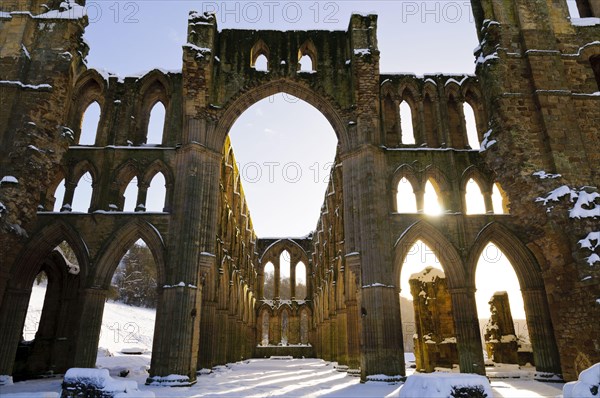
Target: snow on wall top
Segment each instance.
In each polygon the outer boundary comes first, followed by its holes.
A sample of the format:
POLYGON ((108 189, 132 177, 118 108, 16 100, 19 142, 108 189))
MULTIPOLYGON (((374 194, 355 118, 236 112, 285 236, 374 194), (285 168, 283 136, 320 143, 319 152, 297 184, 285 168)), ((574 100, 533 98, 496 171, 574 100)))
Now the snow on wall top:
POLYGON ((437 279, 445 279, 445 275, 443 270, 429 266, 427 266, 422 272, 415 273, 410 276, 409 280, 417 280, 423 283, 433 282, 437 279))

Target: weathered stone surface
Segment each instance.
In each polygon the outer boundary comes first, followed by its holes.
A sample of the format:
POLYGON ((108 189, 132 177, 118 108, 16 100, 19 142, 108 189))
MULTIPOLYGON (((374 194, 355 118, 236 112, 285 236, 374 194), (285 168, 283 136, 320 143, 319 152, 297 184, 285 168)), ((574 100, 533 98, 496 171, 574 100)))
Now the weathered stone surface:
POLYGON ((508 294, 505 292, 496 292, 489 301, 490 307, 491 317, 486 328, 484 335, 488 357, 497 363, 515 364, 519 363, 518 356, 518 343, 513 320, 508 299, 508 294))
MULTIPOLYGON (((285 91, 317 107, 330 122, 339 139, 338 151, 316 230, 298 246, 306 261, 308 292, 304 306, 310 313, 308 339, 318 356, 361 371, 363 379, 373 374, 404 375, 403 343, 398 294, 402 264, 412 245, 420 239, 433 249, 444 266, 459 363, 463 372, 485 373, 474 295, 476 263, 487 243, 494 242, 509 258, 521 283, 536 366, 542 374, 562 374, 569 380, 600 358, 600 305, 600 262, 593 261, 600 253, 593 233, 598 231, 600 138, 599 80, 600 26, 576 26, 570 23, 565 2, 473 1, 473 9, 480 41, 475 76, 380 74, 376 16, 353 15, 346 32, 218 30, 215 16, 192 13, 180 73, 153 71, 141 77, 118 78, 85 68, 83 61, 88 49, 81 39, 87 18, 51 21, 36 19, 41 0, 3 0, 0 21, 0 178, 11 176, 0 187, 0 374, 11 375, 33 280, 41 269, 48 268, 57 298, 47 310, 61 315, 45 349, 23 361, 28 375, 94 365, 104 302, 112 275, 126 249, 141 237, 149 245, 158 268, 159 294, 151 376, 183 375, 194 382, 197 367, 208 367, 255 355, 266 248, 256 236, 227 135, 236 118, 257 100, 285 91), (99 102, 101 116, 94 146, 79 146, 82 115, 91 102, 99 102), (94 191, 88 214, 68 212, 77 184, 86 171, 92 175, 94 191), (167 194, 163 213, 144 212, 149 181, 159 172, 165 176, 167 194), (146 146, 149 111, 158 100, 166 107, 166 121, 161 145, 146 146), (466 216, 465 185, 472 178, 479 184, 486 204, 486 214, 466 216), (417 214, 398 214, 396 206, 397 185, 405 177, 416 195, 417 214), (483 151, 468 149, 462 103, 472 106, 483 151), (445 212, 437 218, 422 214, 424 186, 431 180, 445 212), (81 272, 71 276, 53 252, 65 240, 75 251, 81 272), (412 109, 415 144, 406 144, 406 131, 402 133, 398 105, 405 100, 412 109), (125 187, 136 176, 139 190, 136 213, 123 212, 125 187), (491 193, 496 182, 504 195, 504 214, 493 214, 491 193), (67 185, 61 212, 53 213, 56 187, 64 179, 67 185), (316 73, 298 73, 298 54, 311 56, 316 73), (537 201, 563 185, 568 193, 557 200, 537 201), (267 73, 252 67, 260 54, 270 61, 267 73)), ((65 6, 53 1, 44 3, 53 11, 65 6)))
POLYGON ((416 328, 417 332, 414 337, 416 365, 418 370, 424 372, 434 372, 436 367, 451 368, 458 363, 458 353, 456 345, 456 334, 454 325, 452 303, 443 271, 428 266, 421 272, 411 275, 409 280, 415 315, 416 328))

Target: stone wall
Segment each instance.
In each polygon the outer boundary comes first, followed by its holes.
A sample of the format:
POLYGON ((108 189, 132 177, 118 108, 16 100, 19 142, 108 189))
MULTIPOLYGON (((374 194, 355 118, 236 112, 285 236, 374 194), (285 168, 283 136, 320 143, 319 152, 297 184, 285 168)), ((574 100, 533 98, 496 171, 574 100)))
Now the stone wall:
MULTIPOLYGON (((521 283, 536 364, 541 374, 561 374, 573 380, 584 365, 598 361, 600 338, 592 320, 599 319, 599 272, 597 257, 598 167, 600 111, 593 63, 600 51, 597 26, 574 26, 567 18, 566 4, 537 0, 534 5, 517 0, 502 4, 488 0, 472 2, 481 46, 477 51, 476 76, 380 75, 376 16, 353 15, 345 32, 219 30, 214 16, 191 12, 181 72, 152 72, 122 79, 85 68, 82 61, 88 50, 81 38, 87 17, 56 20, 39 17, 39 1, 12 0, 2 3, 0 21, 0 94, 9 111, 0 113, 0 160, 3 176, 14 176, 0 186, 0 375, 11 373, 33 279, 56 246, 65 240, 74 250, 81 268, 76 302, 64 324, 73 326, 67 366, 93 366, 104 304, 111 275, 128 247, 141 237, 150 246, 157 265, 160 290, 151 371, 152 378, 180 373, 193 382, 196 369, 252 356, 257 339, 256 317, 261 297, 263 264, 227 135, 236 118, 257 100, 285 91, 317 107, 330 122, 340 142, 316 231, 302 244, 309 276, 310 340, 318 356, 361 371, 363 380, 374 373, 402 377, 404 369, 398 283, 407 251, 420 239, 435 251, 444 266, 460 365, 463 372, 485 373, 474 295, 476 264, 485 246, 492 241, 508 256, 521 283), (159 172, 165 176, 167 195, 163 212, 123 212, 124 190, 133 177, 138 177, 138 205, 145 205, 148 182, 159 172), (102 108, 95 144, 78 146, 82 114, 93 101, 102 108), (94 192, 88 213, 68 212, 78 180, 88 171, 92 175, 94 192), (149 111, 159 100, 167 109, 162 143, 146 145, 149 111), (472 177, 483 190, 486 214, 465 215, 465 183, 472 177), (397 213, 396 196, 399 179, 410 180, 418 205, 415 214, 397 213), (433 180, 445 212, 436 218, 422 213, 423 186, 433 180), (469 147, 462 105, 465 101, 474 109, 481 152, 469 147), (412 107, 415 144, 406 144, 397 107, 404 100, 412 107), (497 183, 505 197, 503 214, 493 214, 490 191, 497 183), (53 212, 57 184, 64 178, 68 185, 61 212, 53 212), (298 72, 298 53, 312 58, 315 73, 298 72), (258 71, 253 66, 259 54, 268 58, 269 71, 258 71), (564 184, 567 195, 536 202, 564 184)), ((68 12, 52 1, 48 6, 56 12, 68 12)))

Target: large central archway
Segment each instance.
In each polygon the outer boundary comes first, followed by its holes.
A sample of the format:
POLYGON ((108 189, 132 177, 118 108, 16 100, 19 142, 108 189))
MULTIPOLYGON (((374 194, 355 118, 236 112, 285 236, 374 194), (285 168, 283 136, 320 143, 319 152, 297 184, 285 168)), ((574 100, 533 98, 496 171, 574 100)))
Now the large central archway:
POLYGON ((240 90, 240 94, 232 100, 226 105, 223 113, 220 118, 216 129, 215 140, 215 148, 221 148, 225 142, 225 138, 229 133, 237 118, 252 105, 270 96, 280 93, 285 93, 308 103, 322 113, 324 117, 328 120, 337 136, 340 144, 340 151, 343 153, 350 149, 352 142, 348 132, 349 113, 345 111, 331 98, 324 94, 320 94, 301 81, 297 81, 289 79, 281 78, 266 82, 245 90, 240 90))

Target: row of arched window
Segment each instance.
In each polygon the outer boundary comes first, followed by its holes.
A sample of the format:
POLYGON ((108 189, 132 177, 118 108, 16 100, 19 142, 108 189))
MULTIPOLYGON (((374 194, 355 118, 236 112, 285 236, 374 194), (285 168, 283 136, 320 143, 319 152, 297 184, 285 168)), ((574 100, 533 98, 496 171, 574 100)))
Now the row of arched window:
MULTIPOLYGON (((92 101, 87 107, 82 116, 80 128, 81 132, 77 141, 77 145, 95 145, 101 117, 101 107, 97 101, 92 101)), ((152 107, 150 113, 147 128, 145 145, 161 145, 163 142, 163 137, 165 121, 165 115, 166 111, 164 105, 161 101, 157 101, 152 107)), ((134 145, 131 141, 127 144, 134 145)))
MULTIPOLYGON (((396 202, 396 213, 423 213, 431 215, 439 215, 449 210, 444 204, 442 197, 440 188, 432 178, 428 179, 422 191, 415 190, 412 183, 405 177, 400 179, 397 187, 396 202)), ((506 197, 498 183, 493 183, 491 192, 483 192, 479 184, 471 177, 465 185, 464 198, 464 210, 467 215, 476 214, 508 214, 508 203, 506 197)))
MULTIPOLYGON (((115 203, 109 204, 109 211, 139 212, 143 211, 152 212, 161 212, 165 211, 166 205, 166 182, 165 177, 162 172, 157 172, 148 183, 138 182, 137 176, 132 177, 121 190, 119 197, 119 203, 115 203)), ((94 210, 94 192, 95 182, 90 171, 83 174, 76 182, 70 183, 64 178, 59 182, 54 193, 54 202, 52 206, 42 206, 46 211, 61 212, 86 212, 94 210)))
MULTIPOLYGON (((400 143, 404 145, 413 145, 417 143, 415 132, 414 121, 412 108, 408 102, 403 100, 400 104, 399 109, 400 131, 400 143)), ((478 135, 476 119, 474 110, 468 102, 464 102, 459 106, 462 106, 462 110, 465 120, 465 125, 467 136, 467 140, 468 144, 471 149, 480 149, 480 143, 478 135)))
MULTIPOLYGON (((317 51, 312 41, 308 40, 298 49, 298 72, 305 72, 307 73, 316 72, 317 51)), ((268 47, 263 40, 258 40, 252 48, 250 56, 250 66, 257 71, 266 72, 270 71, 270 52, 268 47)), ((286 61, 280 61, 283 63, 286 61)))
POLYGON ((285 249, 279 256, 279 276, 278 280, 275 265, 271 262, 267 262, 264 267, 263 294, 263 299, 271 299, 278 298, 282 300, 292 300, 290 299, 304 300, 307 296, 307 268, 303 261, 299 261, 292 265, 290 253, 285 249))

